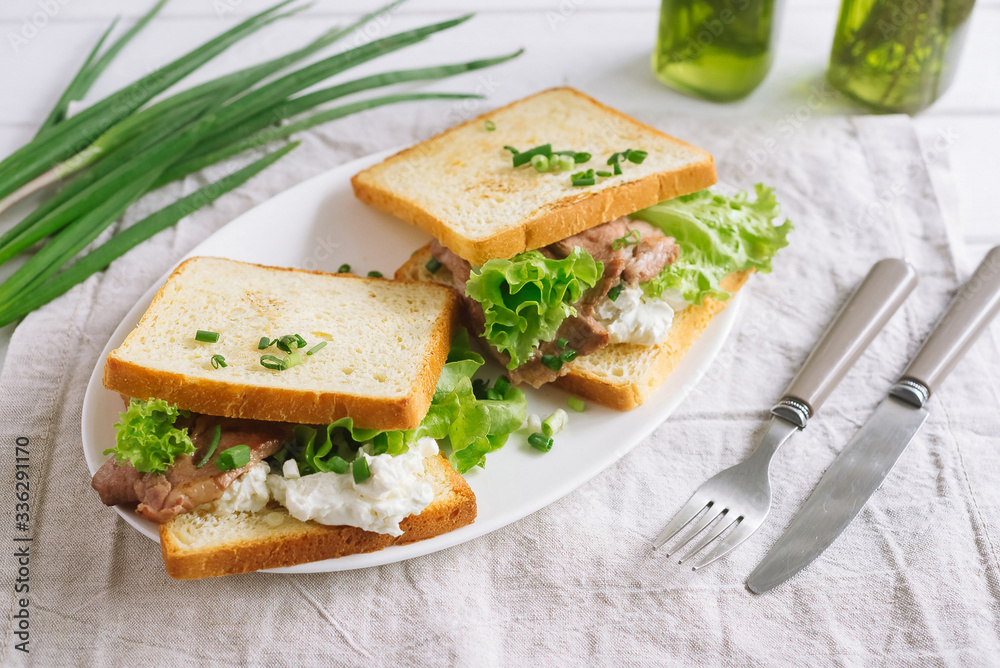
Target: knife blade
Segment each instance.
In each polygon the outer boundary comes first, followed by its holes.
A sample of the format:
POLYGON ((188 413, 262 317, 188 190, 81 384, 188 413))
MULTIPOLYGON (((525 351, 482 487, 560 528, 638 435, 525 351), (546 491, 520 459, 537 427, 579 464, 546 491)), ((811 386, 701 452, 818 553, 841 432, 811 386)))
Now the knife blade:
POLYGON ((953 368, 1000 309, 1000 245, 990 251, 961 291, 889 393, 824 474, 796 517, 748 578, 747 585, 752 592, 760 594, 780 585, 812 563, 845 529, 877 490, 929 415, 924 406, 932 391, 953 368))

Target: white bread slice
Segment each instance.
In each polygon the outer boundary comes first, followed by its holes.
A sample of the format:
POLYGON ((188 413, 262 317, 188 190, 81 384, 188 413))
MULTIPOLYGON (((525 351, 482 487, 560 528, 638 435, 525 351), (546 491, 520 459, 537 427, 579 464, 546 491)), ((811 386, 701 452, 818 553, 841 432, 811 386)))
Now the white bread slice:
MULTIPOLYGON (((729 302, 706 298, 701 306, 691 306, 676 314, 666 340, 654 346, 627 344, 610 344, 589 355, 579 357, 568 365, 569 372, 555 381, 556 385, 579 397, 622 411, 630 410, 644 403, 666 379, 717 313, 721 312, 729 302)), ((443 266, 433 275, 424 266, 431 257, 429 246, 425 246, 412 256, 395 274, 398 280, 419 280, 451 285, 451 272, 443 266)), ((750 270, 731 273, 721 281, 721 288, 732 293, 737 292, 749 278, 750 270)))
POLYGON ((108 356, 104 377, 104 387, 131 397, 164 399, 186 410, 218 416, 312 424, 328 423, 343 417, 353 417, 357 426, 382 430, 415 428, 424 417, 449 348, 456 316, 456 297, 449 291, 425 284, 263 266, 210 257, 192 258, 179 266, 156 295, 145 315, 119 348, 108 356), (304 363, 281 371, 264 368, 259 361, 263 354, 285 355, 275 347, 259 351, 259 339, 299 333, 309 345, 299 350, 304 363), (215 344, 195 341, 197 329, 219 332, 221 338, 215 344), (218 353, 226 359, 226 368, 213 368, 210 358, 218 353), (304 353, 322 340, 328 344, 311 356, 304 353))
POLYGON ((312 521, 302 522, 289 515, 285 509, 273 503, 259 513, 241 512, 217 516, 203 511, 180 515, 160 527, 161 550, 167 573, 175 579, 194 579, 227 575, 287 566, 379 550, 391 545, 400 545, 427 539, 472 523, 477 513, 475 496, 463 477, 454 471, 443 456, 427 457, 423 479, 434 487, 435 498, 420 514, 406 518, 399 524, 405 533, 397 537, 346 526, 325 526, 312 521))
POLYGON ((362 201, 420 227, 476 267, 493 258, 507 258, 524 251, 539 248, 608 221, 670 198, 704 189, 717 181, 711 155, 605 106, 572 88, 553 88, 518 101, 450 129, 357 174, 352 180, 356 196, 362 201), (610 170, 605 161, 613 154, 630 148, 649 152, 642 164, 625 163, 622 175, 599 179, 593 187, 572 187, 569 172, 541 174, 529 166, 513 168, 510 153, 502 147, 509 144, 522 151, 550 142, 554 150, 590 152, 592 159, 574 169, 610 170), (494 132, 485 128, 487 118, 495 124, 494 132))

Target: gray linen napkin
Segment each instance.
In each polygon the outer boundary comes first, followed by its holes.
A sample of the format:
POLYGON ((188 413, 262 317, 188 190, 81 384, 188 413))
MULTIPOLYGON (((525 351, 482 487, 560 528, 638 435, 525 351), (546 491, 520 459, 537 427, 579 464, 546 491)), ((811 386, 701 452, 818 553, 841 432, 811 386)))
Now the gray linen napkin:
POLYGON ((19 325, 0 379, 0 415, 4 452, 0 459, 0 586, 6 597, 0 663, 51 665, 526 665, 616 664, 985 665, 1000 657, 1000 487, 995 483, 1000 469, 1000 359, 996 327, 979 342, 931 402, 932 416, 877 495, 835 545, 802 575, 768 595, 755 597, 743 586, 746 576, 781 532, 826 467, 881 398, 961 280, 910 121, 900 118, 820 119, 803 123, 713 124, 646 113, 641 118, 715 153, 723 184, 746 187, 759 180, 774 185, 797 230, 769 276, 754 276, 745 291, 743 318, 709 373, 678 411, 633 452, 573 494, 505 529, 446 551, 410 561, 360 571, 300 576, 257 574, 179 583, 164 575, 158 546, 125 524, 92 492, 79 438, 83 392, 103 344, 134 301, 181 255, 233 217, 309 176, 368 152, 421 139, 456 118, 453 106, 416 106, 346 120, 305 138, 304 147, 245 187, 155 238, 19 325), (703 479, 746 456, 773 403, 841 303, 875 260, 904 255, 920 269, 920 286, 805 432, 792 439, 774 463, 775 509, 762 530, 729 558, 696 575, 649 549, 649 541, 703 479), (14 526, 15 437, 30 439, 30 528, 25 533, 14 526), (18 569, 15 537, 30 535, 30 593, 14 593, 18 569), (30 600, 30 655, 16 650, 19 598, 30 600))

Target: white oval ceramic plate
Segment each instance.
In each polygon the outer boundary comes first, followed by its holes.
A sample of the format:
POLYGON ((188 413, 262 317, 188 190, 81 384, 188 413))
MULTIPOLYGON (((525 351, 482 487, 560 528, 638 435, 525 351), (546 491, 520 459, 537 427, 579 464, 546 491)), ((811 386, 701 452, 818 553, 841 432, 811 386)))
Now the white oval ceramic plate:
MULTIPOLYGON (((282 573, 330 572, 386 564, 424 555, 468 541, 522 518, 564 496, 618 460, 664 421, 703 375, 723 345, 739 314, 739 299, 716 318, 665 383, 644 406, 625 413, 590 404, 583 414, 571 413, 568 427, 558 435, 552 451, 543 455, 514 435, 503 449, 488 456, 486 469, 475 469, 465 475, 477 498, 478 517, 472 525, 414 544, 390 547, 380 551, 271 570, 282 573)), ((270 265, 334 271, 347 262, 357 274, 377 270, 388 276, 430 238, 422 231, 361 203, 354 197, 349 179, 357 172, 385 158, 391 151, 361 158, 317 176, 265 202, 225 226, 185 256, 214 256, 270 265)), ((113 425, 122 409, 121 398, 101 385, 106 355, 123 341, 140 319, 169 271, 136 303, 111 336, 91 376, 83 404, 82 439, 85 457, 92 475, 107 458, 101 453, 114 441, 113 425)), ((528 390, 529 412, 544 416, 566 405, 567 394, 554 388, 528 390)), ((157 526, 124 507, 116 507, 117 512, 140 532, 158 542, 157 526)), ((499 365, 490 370, 495 378, 500 372, 499 365)))

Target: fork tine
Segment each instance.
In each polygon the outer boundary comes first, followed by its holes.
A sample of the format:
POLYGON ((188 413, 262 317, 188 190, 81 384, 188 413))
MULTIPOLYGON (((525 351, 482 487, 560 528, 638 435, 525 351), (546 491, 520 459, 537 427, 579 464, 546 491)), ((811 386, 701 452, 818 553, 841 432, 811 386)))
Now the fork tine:
POLYGON ((690 523, 707 505, 708 501, 703 494, 696 492, 666 526, 656 538, 653 542, 654 549, 658 548, 675 536, 678 532, 690 523))
POLYGON ((684 539, 668 554, 675 554, 679 552, 689 543, 701 533, 707 527, 718 518, 727 512, 721 504, 713 503, 684 539))
POLYGON ((763 519, 753 522, 744 517, 732 532, 716 545, 710 553, 701 561, 692 568, 696 571, 711 564, 723 557, 738 546, 752 535, 762 523, 763 519))
POLYGON ((740 518, 735 513, 727 511, 722 515, 717 523, 690 549, 685 557, 680 559, 678 563, 682 563, 694 556, 715 540, 728 529, 736 524, 740 518))

